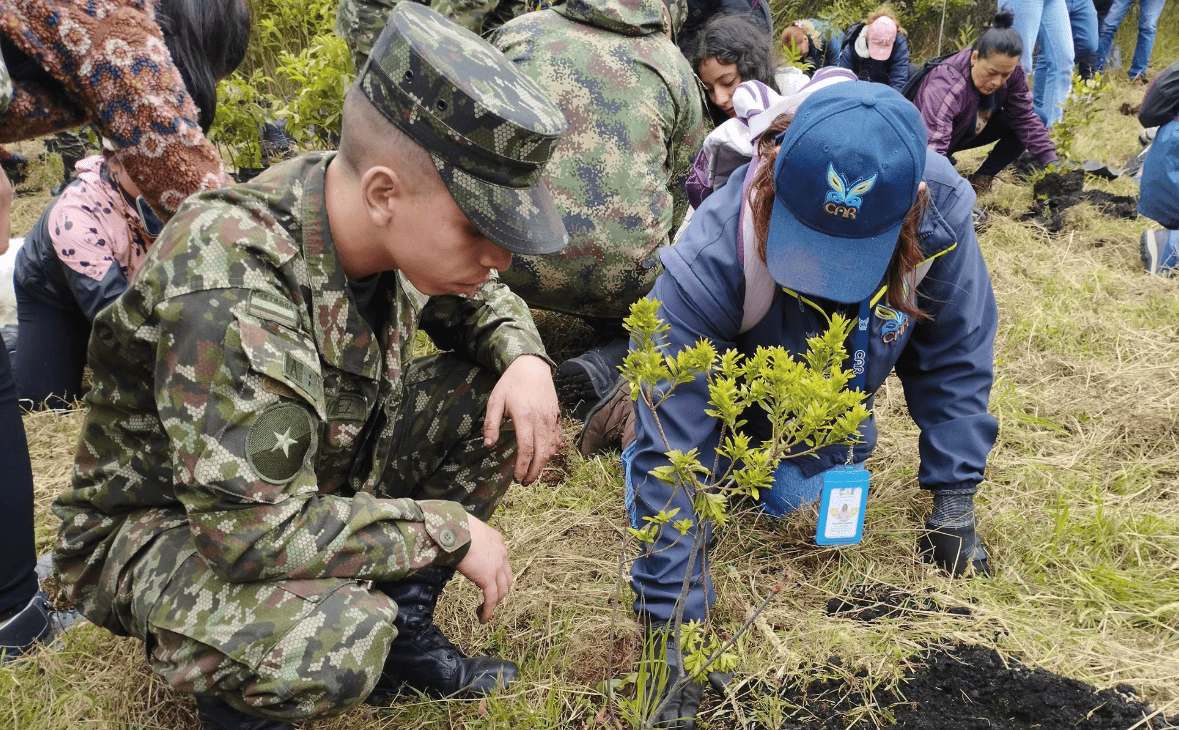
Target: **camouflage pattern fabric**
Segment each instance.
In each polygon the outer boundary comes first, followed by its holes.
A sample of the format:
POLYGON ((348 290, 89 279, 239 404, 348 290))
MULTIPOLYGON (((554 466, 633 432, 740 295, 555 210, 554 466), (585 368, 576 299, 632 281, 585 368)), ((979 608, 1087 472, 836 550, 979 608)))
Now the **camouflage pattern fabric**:
POLYGON ((526 306, 493 278, 474 297, 421 295, 396 271, 378 275, 369 310, 383 315, 375 333, 363 317, 336 255, 324 204, 324 172, 334 153, 321 153, 277 165, 250 184, 190 197, 162 233, 130 289, 96 318, 89 356, 93 383, 71 488, 52 507, 62 523, 55 549, 55 572, 68 598, 95 624, 146 640, 155 669, 172 685, 187 691, 220 694, 237 708, 286 720, 344 709, 368 694, 392 638, 393 605, 356 581, 395 580, 425 566, 455 566, 470 543, 465 510, 487 517, 511 480, 515 440, 510 426, 490 450, 482 446, 482 416, 491 387, 513 359, 523 354, 545 355, 526 306), (419 327, 452 354, 415 361, 410 352, 419 327))
POLYGON ((588 317, 618 320, 628 314, 630 305, 648 292, 662 270, 657 253, 678 227, 688 207, 683 185, 692 159, 704 140, 703 101, 693 72, 669 36, 661 0, 587 0, 525 15, 501 27, 491 41, 551 95, 569 123, 569 132, 554 153, 544 174, 569 234, 569 244, 561 253, 547 257, 514 256, 511 267, 500 279, 532 306, 588 317))
POLYGON ((437 13, 415 3, 403 3, 394 9, 357 81, 360 90, 383 116, 432 155, 436 168, 454 200, 471 223, 492 242, 516 254, 548 254, 566 245, 565 230, 550 193, 541 181, 541 173, 567 128, 563 116, 540 87, 487 42, 443 20, 437 13))
MULTIPOLYGON (((389 13, 402 0, 340 0, 335 23, 335 32, 345 40, 352 54, 356 71, 360 71, 368 57, 370 51, 387 22, 389 13)), ((432 0, 428 2, 414 1, 428 6, 447 18, 475 33, 486 36, 506 22, 534 8, 528 6, 524 0, 432 0)), ((539 5, 538 0, 530 0, 539 5)))
POLYGON ((11 79, 2 57, 0 57, 0 113, 7 109, 13 97, 13 89, 11 79))

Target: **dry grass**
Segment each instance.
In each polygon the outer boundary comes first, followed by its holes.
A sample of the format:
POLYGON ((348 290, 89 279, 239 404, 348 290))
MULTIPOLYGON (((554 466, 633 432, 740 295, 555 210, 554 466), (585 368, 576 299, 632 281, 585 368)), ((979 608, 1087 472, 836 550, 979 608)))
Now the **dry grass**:
MULTIPOLYGON (((930 499, 916 485, 916 428, 907 417, 899 383, 889 382, 876 400, 882 438, 871 465, 874 484, 863 545, 843 550, 815 548, 813 513, 776 521, 749 511, 727 528, 715 555, 717 630, 732 630, 786 570, 788 586, 741 642, 739 678, 775 683, 803 681, 832 656, 841 656, 845 691, 864 700, 858 717, 868 726, 887 718, 870 697, 872 687, 896 683, 917 649, 935 641, 988 644, 1025 662, 1104 687, 1128 682, 1169 715, 1179 710, 1179 283, 1142 275, 1137 238, 1149 221, 1112 221, 1086 205, 1068 213, 1065 231, 1053 238, 1015 219, 1030 204, 1030 190, 1005 176, 987 201, 994 222, 981 239, 1000 306, 997 379, 991 402, 1002 428, 979 499, 981 528, 998 574, 991 580, 952 581, 918 561, 914 544, 930 499), (930 590, 941 605, 970 607, 970 617, 937 613, 865 623, 825 616, 825 602, 862 582, 879 582, 913 592, 930 590)), ((615 727, 618 709, 598 688, 633 671, 636 633, 628 589, 617 590, 623 492, 616 458, 583 459, 567 448, 536 485, 515 488, 495 519, 513 554, 518 583, 492 623, 482 627, 470 618, 479 599, 470 584, 457 580, 448 590, 440 620, 449 634, 468 649, 492 651, 520 662, 524 678, 511 691, 482 702, 430 702, 406 695, 394 710, 360 709, 308 728, 615 727)), ((0 711, 0 726, 72 729, 83 723, 97 727, 194 728, 189 702, 161 687, 146 668, 138 643, 86 627, 68 635, 61 646, 0 672, 0 695, 8 697, 12 712, 0 711)), ((56 528, 47 504, 66 483, 80 417, 77 413, 26 416, 36 478, 38 543, 47 549, 56 528)), ((1099 122, 1079 136, 1076 148, 1118 164, 1136 151, 1137 122, 1116 112, 1121 103, 1138 99, 1141 91, 1120 83, 1102 97, 1099 122)), ((768 722, 784 711, 771 694, 743 710, 768 722)), ((1122 194, 1137 193, 1131 181, 1092 184, 1122 194)), ((730 726, 732 711, 713 708, 718 725, 730 726)), ((564 324, 541 315, 541 325, 565 332, 564 324)), ((561 346, 573 348, 582 331, 561 346)))

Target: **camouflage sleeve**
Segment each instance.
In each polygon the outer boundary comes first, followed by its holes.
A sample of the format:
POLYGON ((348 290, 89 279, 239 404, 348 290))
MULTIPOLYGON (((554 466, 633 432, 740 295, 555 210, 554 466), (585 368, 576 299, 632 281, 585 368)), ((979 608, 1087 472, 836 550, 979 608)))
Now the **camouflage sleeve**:
POLYGON ((0 58, 0 114, 8 108, 13 96, 13 89, 10 76, 1 55, 0 58))
POLYGON ((516 357, 527 354, 539 356, 555 368, 553 361, 548 357, 527 305, 505 285, 494 278, 477 291, 476 298, 453 295, 432 297, 423 309, 419 325, 441 349, 459 352, 498 373, 503 373, 516 357))
POLYGON ((701 89, 694 74, 690 74, 685 80, 677 97, 676 114, 671 132, 668 138, 668 155, 670 174, 668 188, 673 200, 673 215, 670 235, 674 236, 687 213, 688 203, 685 184, 694 159, 701 148, 708 132, 704 123, 705 102, 701 89))
POLYGON ((319 494, 313 465, 325 409, 318 351, 310 336, 252 314, 248 289, 219 289, 181 295, 162 302, 152 313, 158 335, 154 373, 156 405, 171 446, 175 495, 186 509, 197 548, 215 571, 234 581, 291 578, 347 577, 387 580, 430 565, 453 565, 462 560, 469 542, 466 514, 458 503, 376 498, 363 493, 348 497, 319 494))

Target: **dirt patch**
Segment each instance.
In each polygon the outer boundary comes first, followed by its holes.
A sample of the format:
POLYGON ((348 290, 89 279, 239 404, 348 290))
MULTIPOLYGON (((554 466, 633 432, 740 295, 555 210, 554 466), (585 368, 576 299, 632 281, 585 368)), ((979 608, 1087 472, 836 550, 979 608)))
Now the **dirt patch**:
POLYGON ((1125 116, 1131 116, 1136 117, 1140 111, 1141 105, 1139 104, 1132 104, 1128 102, 1123 102, 1119 108, 1120 113, 1125 116))
MULTIPOLYGON (((1133 688, 1126 685, 1099 691, 1088 685, 1038 668, 1031 669, 1012 659, 1003 660, 995 650, 978 646, 929 649, 894 691, 880 690, 870 698, 883 714, 895 717, 895 727, 911 730, 1073 730, 1154 730, 1179 727, 1179 714, 1169 720, 1138 699, 1133 688)), ((802 688, 788 687, 776 692, 784 702, 797 708, 792 717, 772 730, 841 730, 845 728, 873 728, 872 721, 863 717, 864 696, 845 678, 816 681, 802 688)), ((759 688, 745 687, 738 696, 747 717, 756 717, 752 703, 759 688)), ((827 671, 819 670, 825 676, 840 676, 840 661, 833 657, 827 671)), ((715 709, 716 716, 731 716, 721 704, 715 709)), ((751 722, 750 727, 769 730, 767 725, 751 722)))
POLYGON ((948 613, 963 616, 971 616, 970 610, 965 607, 944 607, 931 595, 932 589, 920 594, 910 593, 891 586, 879 584, 861 584, 853 587, 846 596, 834 598, 827 602, 827 615, 853 619, 870 623, 883 618, 915 617, 928 616, 948 613))
POLYGON ((1084 189, 1085 170, 1077 169, 1061 173, 1048 173, 1033 186, 1034 201, 1028 212, 1021 216, 1022 221, 1038 221, 1051 232, 1058 232, 1064 228, 1063 211, 1081 202, 1088 202, 1107 216, 1134 220, 1137 216, 1137 199, 1131 196, 1114 195, 1104 191, 1084 189))

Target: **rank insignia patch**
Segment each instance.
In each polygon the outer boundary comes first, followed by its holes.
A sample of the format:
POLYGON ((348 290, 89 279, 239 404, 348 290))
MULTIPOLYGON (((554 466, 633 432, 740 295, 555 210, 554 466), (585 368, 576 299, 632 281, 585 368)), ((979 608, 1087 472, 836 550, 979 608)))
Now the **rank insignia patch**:
POLYGON ((302 467, 315 442, 314 424, 310 415, 304 407, 293 403, 281 403, 269 407, 256 419, 247 436, 246 453, 248 461, 258 477, 272 484, 284 484, 294 478, 302 467))

